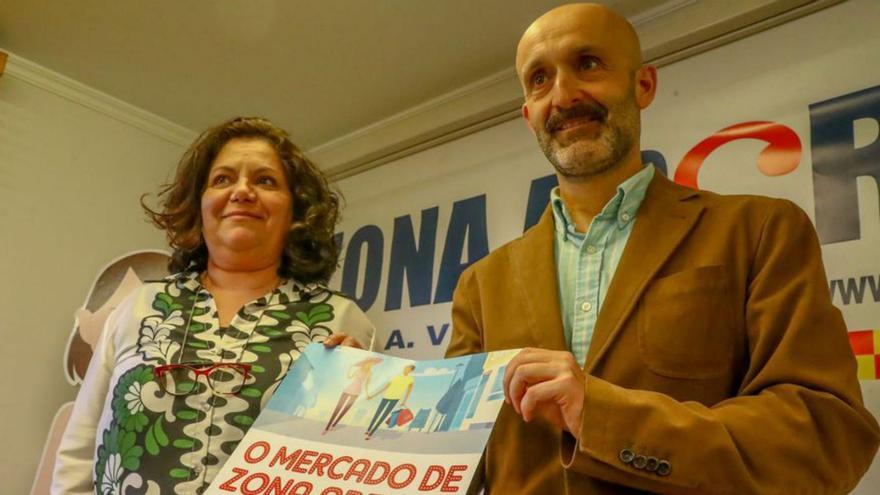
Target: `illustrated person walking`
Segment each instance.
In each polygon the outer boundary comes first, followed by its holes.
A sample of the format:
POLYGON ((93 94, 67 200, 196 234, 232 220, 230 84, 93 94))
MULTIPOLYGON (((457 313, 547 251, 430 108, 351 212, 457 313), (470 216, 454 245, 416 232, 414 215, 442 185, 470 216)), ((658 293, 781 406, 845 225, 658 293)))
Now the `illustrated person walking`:
POLYGON ((351 380, 342 392, 335 408, 322 434, 323 435, 333 429, 348 412, 363 390, 368 390, 373 366, 382 362, 382 359, 373 357, 361 360, 351 366, 348 373, 348 378, 351 380))
POLYGON ((370 439, 378 428, 387 418, 392 412, 399 402, 401 408, 405 407, 407 401, 413 390, 414 384, 414 379, 410 374, 416 367, 411 364, 405 366, 401 374, 392 378, 380 389, 373 394, 367 394, 367 399, 370 400, 377 395, 384 392, 383 397, 378 406, 366 432, 366 440, 370 439))

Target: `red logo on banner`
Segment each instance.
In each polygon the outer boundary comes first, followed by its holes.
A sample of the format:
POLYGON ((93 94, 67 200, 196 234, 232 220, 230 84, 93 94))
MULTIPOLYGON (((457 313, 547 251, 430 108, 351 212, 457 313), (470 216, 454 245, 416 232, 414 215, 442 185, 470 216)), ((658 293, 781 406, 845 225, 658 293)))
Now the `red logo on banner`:
POLYGON ((700 168, 708 155, 721 146, 729 142, 741 139, 757 139, 769 143, 758 156, 757 165, 760 171, 765 175, 772 176, 784 175, 796 169, 801 160, 802 148, 800 140, 796 133, 788 127, 771 122, 757 121, 741 123, 725 128, 700 142, 687 153, 677 167, 674 179, 677 183, 696 189, 698 188, 697 176, 700 168))
POLYGON ((850 343, 857 360, 858 366, 858 378, 861 380, 875 380, 880 379, 880 329, 876 330, 861 330, 849 332, 850 343))

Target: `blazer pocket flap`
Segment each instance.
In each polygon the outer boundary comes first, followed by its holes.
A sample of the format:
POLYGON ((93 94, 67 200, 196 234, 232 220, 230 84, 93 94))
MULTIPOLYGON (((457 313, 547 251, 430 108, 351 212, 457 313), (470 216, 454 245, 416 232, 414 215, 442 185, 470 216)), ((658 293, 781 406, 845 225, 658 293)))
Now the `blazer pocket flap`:
POLYGON ((729 296, 729 280, 722 266, 705 266, 680 272, 655 280, 644 293, 638 312, 638 334, 640 354, 645 363, 653 372, 666 377, 690 379, 703 379, 716 377, 725 373, 730 364, 733 352, 732 317, 732 302, 729 296))

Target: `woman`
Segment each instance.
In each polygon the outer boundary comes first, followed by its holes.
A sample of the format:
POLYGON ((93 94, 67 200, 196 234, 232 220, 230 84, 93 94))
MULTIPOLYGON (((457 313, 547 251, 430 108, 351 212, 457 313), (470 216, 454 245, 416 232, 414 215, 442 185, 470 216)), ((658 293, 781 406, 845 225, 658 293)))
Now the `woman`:
POLYGON ((289 139, 286 133, 263 118, 237 118, 210 129, 199 137, 182 158, 174 181, 161 191, 161 212, 144 207, 153 223, 165 230, 173 252, 168 279, 146 284, 124 300, 110 316, 85 377, 58 455, 53 482, 54 493, 127 493, 130 486, 140 493, 201 493, 209 485, 305 346, 312 342, 370 347, 374 329, 358 306, 324 286, 337 265, 338 249, 333 239, 339 201, 320 172, 289 139))
POLYGON ((323 435, 327 433, 336 426, 339 422, 348 412, 363 390, 368 389, 373 366, 382 362, 381 358, 372 357, 358 361, 351 366, 348 372, 349 383, 343 390, 335 408, 322 434, 323 435))

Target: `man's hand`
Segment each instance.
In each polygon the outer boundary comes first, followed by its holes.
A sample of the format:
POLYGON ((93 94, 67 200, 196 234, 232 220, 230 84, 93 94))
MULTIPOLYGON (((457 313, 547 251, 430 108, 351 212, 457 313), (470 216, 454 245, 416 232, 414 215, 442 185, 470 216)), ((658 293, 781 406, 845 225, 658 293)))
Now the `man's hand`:
POLYGON ((507 364, 504 380, 505 399, 527 423, 537 417, 545 419, 555 426, 572 434, 575 438, 579 438, 579 428, 584 399, 585 375, 570 352, 530 348, 525 348, 507 364))
POLYGON ((324 342, 324 346, 327 348, 333 348, 339 345, 360 349, 363 349, 362 345, 354 338, 344 333, 334 333, 327 338, 324 342))

